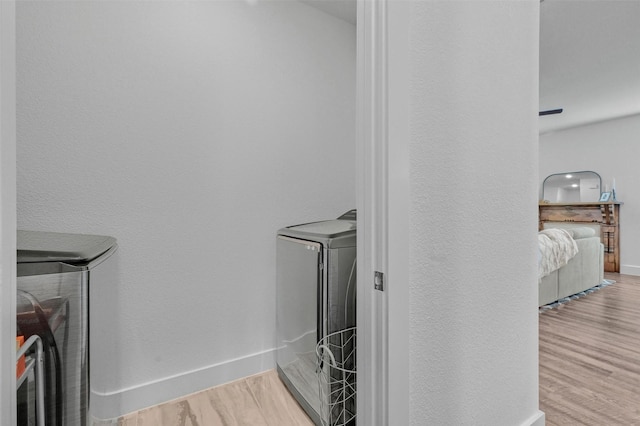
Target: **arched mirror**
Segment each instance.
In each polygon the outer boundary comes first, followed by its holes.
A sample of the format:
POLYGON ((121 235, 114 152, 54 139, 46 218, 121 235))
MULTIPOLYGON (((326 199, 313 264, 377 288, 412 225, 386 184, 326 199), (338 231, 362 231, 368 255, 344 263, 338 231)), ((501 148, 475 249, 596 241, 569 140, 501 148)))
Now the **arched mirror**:
POLYGON ((551 203, 598 202, 601 195, 601 178, 598 173, 591 171, 581 171, 579 172, 573 172, 553 174, 547 177, 543 182, 543 189, 542 197, 543 201, 551 203))

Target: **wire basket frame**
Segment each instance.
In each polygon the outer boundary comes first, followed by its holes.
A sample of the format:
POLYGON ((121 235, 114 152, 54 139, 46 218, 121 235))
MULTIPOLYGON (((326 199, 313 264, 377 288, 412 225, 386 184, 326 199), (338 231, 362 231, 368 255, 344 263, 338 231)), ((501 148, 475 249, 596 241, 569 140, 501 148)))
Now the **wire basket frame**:
POLYGON ((356 420, 356 326, 341 331, 329 334, 318 342, 316 348, 320 403, 320 417, 323 426, 355 426, 356 420))

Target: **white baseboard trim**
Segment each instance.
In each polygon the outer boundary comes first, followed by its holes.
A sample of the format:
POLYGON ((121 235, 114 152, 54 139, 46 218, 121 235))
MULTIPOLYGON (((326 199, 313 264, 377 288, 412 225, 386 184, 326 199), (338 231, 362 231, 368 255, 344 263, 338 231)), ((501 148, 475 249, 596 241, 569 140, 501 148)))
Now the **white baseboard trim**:
POLYGON ((545 413, 539 410, 538 410, 536 414, 535 414, 527 420, 528 421, 523 422, 521 426, 545 426, 545 413))
POLYGON ((242 378, 275 368, 275 348, 194 370, 116 391, 105 393, 91 392, 90 401, 91 417, 98 420, 111 420, 136 411, 242 378))
POLYGON ((623 274, 629 275, 640 276, 640 266, 630 265, 621 265, 620 269, 620 273, 623 274))

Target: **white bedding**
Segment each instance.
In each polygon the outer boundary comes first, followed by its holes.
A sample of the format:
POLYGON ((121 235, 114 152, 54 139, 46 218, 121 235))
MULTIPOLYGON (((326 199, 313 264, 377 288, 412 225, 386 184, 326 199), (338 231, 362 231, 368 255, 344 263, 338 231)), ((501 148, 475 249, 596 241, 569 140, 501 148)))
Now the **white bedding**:
POLYGON ((538 233, 539 254, 538 271, 539 279, 545 276, 567 264, 578 252, 578 248, 576 243, 569 232, 563 229, 552 228, 543 230, 538 233))

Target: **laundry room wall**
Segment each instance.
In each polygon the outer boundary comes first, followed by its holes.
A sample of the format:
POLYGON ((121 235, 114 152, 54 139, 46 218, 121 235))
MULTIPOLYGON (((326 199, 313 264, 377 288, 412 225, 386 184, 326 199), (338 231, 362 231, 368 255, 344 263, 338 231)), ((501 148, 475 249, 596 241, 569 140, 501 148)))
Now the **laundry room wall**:
POLYGON ((109 418, 274 367, 275 317, 275 232, 281 226, 335 217, 355 206, 355 26, 295 1, 253 2, 239 0, 198 2, 18 2, 17 7, 17 83, 18 229, 104 234, 118 238, 119 279, 108 288, 92 288, 92 333, 92 405, 98 418, 109 418))

